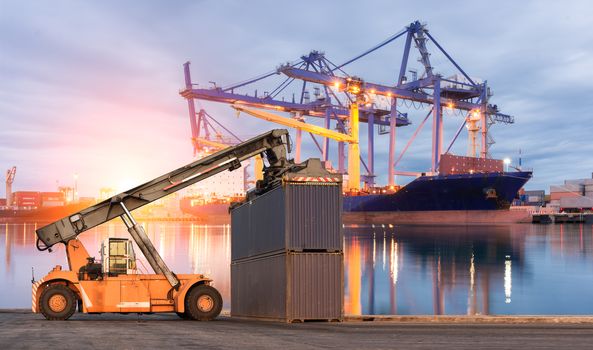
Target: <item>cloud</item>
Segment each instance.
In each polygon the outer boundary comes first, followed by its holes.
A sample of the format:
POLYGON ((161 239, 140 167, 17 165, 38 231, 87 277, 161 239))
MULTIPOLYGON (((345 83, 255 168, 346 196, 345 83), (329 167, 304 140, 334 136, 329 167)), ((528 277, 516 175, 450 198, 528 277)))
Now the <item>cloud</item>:
MULTIPOLYGON (((323 50, 334 63, 343 62, 405 27, 421 14, 433 35, 471 76, 487 79, 495 94, 491 101, 516 118, 516 125, 495 125, 491 131, 497 142, 491 152, 498 157, 513 156, 516 163, 520 148, 525 165, 534 168, 536 175, 528 188, 544 188, 565 178, 588 177, 593 169, 591 134, 593 34, 588 29, 592 7, 588 2, 561 3, 544 1, 502 2, 494 7, 486 3, 437 2, 417 3, 384 1, 360 2, 303 1, 296 3, 222 1, 212 2, 181 1, 173 5, 166 1, 40 2, 3 1, 0 9, 0 163, 3 167, 19 166, 16 189, 52 190, 57 179, 66 184, 78 171, 83 194, 96 196, 99 187, 115 184, 124 176, 148 179, 192 160, 186 104, 177 92, 183 86, 182 63, 191 60, 194 80, 207 87, 209 80, 224 85, 258 75, 314 49, 323 50)), ((375 82, 394 83, 403 44, 401 40, 348 67, 348 71, 375 82)), ((227 105, 201 103, 215 117, 237 133, 248 136, 270 128, 269 124, 244 117, 237 118, 227 105)), ((430 120, 401 163, 401 170, 428 169, 430 156, 430 120)), ((376 136, 376 172, 380 183, 386 183, 387 136, 376 136)), ((409 113, 414 125, 398 129, 398 151, 423 118, 422 110, 409 113)), ((460 117, 446 117, 445 147, 459 126, 460 117)), ((438 72, 452 72, 441 55, 435 52, 431 58, 438 72)), ((466 152, 465 134, 452 149, 460 155, 466 152)), ((304 148, 305 157, 319 155, 310 141, 304 148)), ((263 84, 256 87, 260 94, 271 88, 263 84)), ((334 164, 336 144, 331 145, 334 164)), ((417 57, 415 53, 410 58, 412 67, 417 57)))

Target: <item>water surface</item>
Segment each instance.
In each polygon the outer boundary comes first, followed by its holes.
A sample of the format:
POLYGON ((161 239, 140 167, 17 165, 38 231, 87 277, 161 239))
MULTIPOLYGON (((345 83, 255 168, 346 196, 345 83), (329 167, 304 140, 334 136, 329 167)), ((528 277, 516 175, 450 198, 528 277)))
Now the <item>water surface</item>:
MULTIPOLYGON (((593 226, 575 224, 553 225, 439 226, 400 226, 378 224, 371 226, 345 226, 344 254, 345 274, 345 313, 352 314, 593 314, 593 226)), ((223 297, 226 311, 230 306, 230 229, 228 225, 207 225, 184 222, 144 222, 146 231, 165 260, 175 273, 204 273, 210 275, 223 297)), ((34 230, 41 224, 30 223, 0 224, 0 308, 30 308, 31 267, 34 267, 36 279, 42 277, 55 265, 60 264, 68 268, 63 245, 56 245, 53 253, 36 251, 34 230)), ((108 237, 130 237, 124 227, 115 221, 90 230, 79 236, 91 255, 98 256, 99 242, 108 237)))

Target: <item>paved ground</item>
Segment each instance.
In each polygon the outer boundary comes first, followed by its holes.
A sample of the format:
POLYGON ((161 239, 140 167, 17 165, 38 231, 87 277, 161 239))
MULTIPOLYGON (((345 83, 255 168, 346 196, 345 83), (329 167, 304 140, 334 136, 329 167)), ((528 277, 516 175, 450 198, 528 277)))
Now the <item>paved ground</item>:
POLYGON ((68 321, 47 321, 40 315, 23 312, 0 312, 0 349, 24 348, 75 349, 89 348, 106 349, 196 348, 211 349, 239 348, 244 349, 310 349, 323 348, 346 349, 488 349, 534 348, 543 349, 551 348, 591 349, 593 345, 593 323, 528 323, 510 324, 475 322, 444 321, 425 323, 421 318, 411 322, 398 321, 290 324, 235 319, 222 317, 215 321, 207 322, 184 321, 173 315, 76 315, 68 321))

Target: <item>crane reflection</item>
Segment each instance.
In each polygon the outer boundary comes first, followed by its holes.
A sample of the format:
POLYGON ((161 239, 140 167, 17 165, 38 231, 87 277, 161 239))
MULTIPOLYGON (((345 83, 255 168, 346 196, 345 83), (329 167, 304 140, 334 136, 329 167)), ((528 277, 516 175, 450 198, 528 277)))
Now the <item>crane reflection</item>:
POLYGON ((502 289, 501 297, 506 304, 511 303, 512 278, 518 276, 511 273, 513 269, 519 273, 524 267, 525 234, 518 234, 513 226, 481 226, 477 227, 459 226, 409 226, 375 225, 371 226, 355 226, 346 228, 345 262, 348 275, 345 293, 347 302, 345 312, 353 314, 491 314, 491 308, 492 294, 502 289))

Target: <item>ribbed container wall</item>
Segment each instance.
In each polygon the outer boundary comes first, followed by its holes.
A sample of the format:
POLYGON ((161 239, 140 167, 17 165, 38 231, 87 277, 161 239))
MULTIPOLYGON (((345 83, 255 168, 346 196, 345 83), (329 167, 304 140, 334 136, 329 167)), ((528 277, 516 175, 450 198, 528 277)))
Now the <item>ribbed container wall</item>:
POLYGON ((231 315, 236 316, 283 320, 288 322, 310 320, 341 320, 343 313, 343 253, 296 253, 290 252, 269 256, 253 258, 232 263, 231 268, 232 293, 231 298, 231 315))
POLYGON ((342 320, 344 284, 343 277, 343 253, 294 253, 288 255, 288 270, 289 274, 287 311, 288 321, 320 319, 329 320, 342 320))
POLYGON ((340 185, 312 185, 290 184, 285 188, 287 209, 286 227, 290 250, 318 250, 339 251, 343 250, 342 213, 342 190, 340 185))
POLYGON ((286 298, 285 289, 287 284, 287 280, 285 254, 258 258, 245 261, 235 262, 231 262, 231 315, 236 316, 259 317, 276 318, 277 319, 286 318, 286 298))
POLYGON ((285 225, 286 209, 285 204, 285 194, 283 188, 279 187, 237 207, 231 210, 231 259, 235 260, 258 255, 264 253, 283 250, 286 246, 285 225))
POLYGON ((273 252, 292 251, 341 251, 343 243, 342 222, 342 201, 341 186, 334 184, 303 184, 287 183, 235 208, 231 212, 232 245, 231 252, 232 260, 243 259, 273 252))

